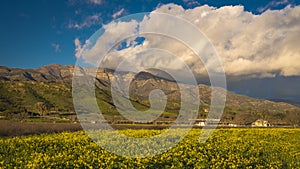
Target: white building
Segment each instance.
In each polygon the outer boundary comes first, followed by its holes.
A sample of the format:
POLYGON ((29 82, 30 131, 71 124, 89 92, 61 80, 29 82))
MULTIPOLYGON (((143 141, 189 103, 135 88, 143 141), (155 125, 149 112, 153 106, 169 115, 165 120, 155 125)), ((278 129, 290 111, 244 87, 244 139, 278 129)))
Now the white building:
POLYGON ((269 124, 268 121, 260 119, 256 120, 256 121, 252 123, 252 127, 266 127, 270 126, 270 122, 269 124))

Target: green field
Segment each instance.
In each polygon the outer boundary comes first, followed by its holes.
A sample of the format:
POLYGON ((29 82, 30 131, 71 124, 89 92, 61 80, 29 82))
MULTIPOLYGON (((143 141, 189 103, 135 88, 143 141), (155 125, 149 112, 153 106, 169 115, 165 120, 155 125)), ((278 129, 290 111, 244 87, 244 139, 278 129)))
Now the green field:
MULTIPOLYGON (((98 168, 300 168, 300 129, 252 129, 217 129, 211 137, 204 143, 199 143, 198 139, 201 129, 194 129, 189 133, 187 137, 176 146, 163 154, 146 158, 127 158, 118 156, 98 147, 96 143, 92 142, 83 131, 71 133, 47 134, 32 136, 10 137, 0 138, 0 168, 98 168)), ((165 131, 163 130, 122 130, 121 132, 126 135, 136 137, 149 137, 165 131)), ((130 151, 130 144, 127 150, 130 151)), ((180 134, 180 129, 176 129, 180 134)))

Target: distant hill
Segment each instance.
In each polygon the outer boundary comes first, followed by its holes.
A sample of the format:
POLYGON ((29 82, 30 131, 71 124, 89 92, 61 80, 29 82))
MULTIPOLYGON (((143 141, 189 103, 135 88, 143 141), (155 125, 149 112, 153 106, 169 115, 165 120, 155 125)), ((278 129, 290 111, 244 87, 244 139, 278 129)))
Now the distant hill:
MULTIPOLYGON (((67 114, 74 114, 74 111, 71 92, 72 75, 74 70, 74 65, 63 66, 56 64, 45 66, 36 69, 23 69, 0 67, 0 110, 1 116, 9 117, 13 118, 34 115, 46 115, 50 116, 56 112, 67 114)), ((114 71, 109 69, 100 69, 96 70, 89 68, 81 68, 78 70, 82 75, 86 75, 93 71, 97 71, 96 82, 96 94, 99 107, 103 113, 108 118, 120 117, 116 109, 112 100, 110 91, 111 85, 111 80, 116 80, 120 83, 125 80, 134 79, 130 85, 130 100, 135 107, 140 110, 146 110, 150 105, 148 98, 149 93, 154 89, 160 89, 164 91, 167 96, 168 100, 165 112, 160 118, 163 120, 175 119, 180 107, 180 93, 178 89, 178 85, 166 75, 156 76, 153 70, 148 72, 141 72, 138 74, 131 72, 117 72, 119 80, 113 76, 114 71)), ((226 106, 221 121, 231 123, 244 124, 248 124, 260 118, 266 119, 272 124, 279 124, 284 125, 300 123, 300 108, 284 102, 276 102, 265 100, 260 100, 251 98, 244 95, 240 95, 227 92, 227 97, 226 106)), ((199 118, 205 118, 210 105, 211 97, 210 92, 212 87, 201 84, 199 86, 201 99, 199 113, 199 118)))
POLYGON ((4 81, 26 81, 47 82, 71 82, 72 80, 72 75, 74 67, 74 65, 64 66, 57 64, 51 64, 53 65, 49 65, 41 67, 37 69, 26 69, 10 68, 2 66, 0 66, 0 79, 4 81))
POLYGON ((289 99, 268 99, 275 102, 283 102, 288 103, 295 106, 300 107, 300 101, 296 101, 289 99))

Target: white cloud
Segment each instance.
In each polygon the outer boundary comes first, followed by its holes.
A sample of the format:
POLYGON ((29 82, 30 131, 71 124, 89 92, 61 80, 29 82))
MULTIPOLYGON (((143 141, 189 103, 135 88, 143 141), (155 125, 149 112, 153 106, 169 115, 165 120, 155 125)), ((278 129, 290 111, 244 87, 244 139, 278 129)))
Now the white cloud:
POLYGON ((199 6, 200 4, 198 1, 194 0, 183 0, 183 1, 187 6, 191 7, 195 6, 199 6))
POLYGON ((70 28, 81 29, 90 27, 98 24, 100 25, 101 21, 101 15, 99 14, 95 14, 90 16, 85 17, 81 23, 76 22, 74 21, 70 21, 67 27, 70 28))
POLYGON ((102 0, 88 0, 90 3, 98 5, 102 4, 102 0))
POLYGON ((113 20, 114 19, 122 15, 125 10, 123 7, 122 9, 121 9, 112 15, 113 20))
MULTIPOLYGON (((226 74, 238 76, 259 77, 271 77, 278 73, 285 76, 300 75, 300 40, 299 36, 300 32, 300 6, 292 7, 289 6, 281 10, 268 10, 260 15, 256 15, 245 11, 243 6, 225 6, 220 8, 216 8, 205 5, 192 9, 185 10, 180 5, 168 4, 158 8, 153 12, 161 12, 171 14, 185 19, 197 26, 209 39, 213 44, 223 63, 226 74)), ((177 55, 183 60, 192 68, 194 72, 203 73, 204 69, 202 65, 188 48, 177 41, 171 40, 164 36, 147 36, 143 45, 128 48, 111 54, 114 57, 106 57, 105 65, 115 67, 123 59, 131 55, 136 55, 136 59, 142 65, 149 63, 163 64, 171 68, 177 65, 171 61, 167 62, 163 59, 161 61, 156 58, 151 62, 147 56, 143 61, 138 53, 147 48, 159 48, 167 50, 177 55)), ((93 63, 99 54, 104 54, 100 51, 105 51, 111 47, 125 35, 132 34, 136 34, 138 23, 133 20, 126 22, 113 23, 104 26, 105 32, 97 41, 94 47, 82 51, 83 57, 93 63), (117 40, 114 42, 110 42, 105 46, 99 46, 97 43, 105 42, 114 36, 117 40)), ((165 20, 155 20, 149 15, 150 19, 146 17, 140 24, 140 29, 160 29, 163 31, 164 26, 169 23, 165 20)), ((172 30, 165 30, 175 33, 185 32, 185 25, 174 25, 172 30)), ((211 54, 204 50, 201 54, 206 56, 204 62, 209 65, 213 66, 214 60, 209 57, 211 54)), ((195 38, 190 40, 197 42, 195 38)), ((80 44, 78 49, 82 49, 80 44)))
POLYGON ((78 59, 81 55, 82 51, 82 46, 80 41, 77 37, 74 41, 75 47, 75 55, 78 59))
POLYGON ((203 6, 188 10, 184 10, 180 6, 176 6, 169 10, 167 6, 164 6, 156 11, 171 13, 184 18, 194 23, 211 41, 222 59, 226 73, 231 75, 268 74, 272 74, 279 73, 286 76, 295 75, 300 75, 300 47, 299 35, 300 31, 300 6, 293 7, 287 7, 281 10, 267 11, 260 15, 254 15, 251 13, 245 12, 243 6, 227 6, 216 9, 208 6, 203 6))
POLYGON ((87 62, 98 65, 98 63, 96 62, 99 58, 99 56, 105 56, 107 51, 113 47, 117 42, 121 41, 123 37, 127 35, 129 33, 130 35, 134 35, 135 30, 136 32, 137 21, 133 20, 132 20, 128 22, 113 22, 107 25, 104 25, 103 28, 105 31, 95 43, 92 47, 90 42, 84 44, 82 48, 82 54, 84 58, 87 62), (111 39, 115 39, 112 43, 111 39), (105 44, 104 46, 102 43, 103 41, 105 44))
POLYGON ((55 52, 61 52, 61 50, 60 45, 56 43, 52 43, 51 46, 54 48, 55 52))
POLYGON ((290 4, 289 0, 274 0, 270 2, 266 5, 266 6, 258 8, 257 11, 259 12, 263 12, 273 7, 275 7, 281 5, 286 5, 290 4))
POLYGON ((103 0, 68 0, 67 2, 68 4, 73 6, 74 5, 79 4, 83 4, 98 5, 102 5, 103 4, 103 0))

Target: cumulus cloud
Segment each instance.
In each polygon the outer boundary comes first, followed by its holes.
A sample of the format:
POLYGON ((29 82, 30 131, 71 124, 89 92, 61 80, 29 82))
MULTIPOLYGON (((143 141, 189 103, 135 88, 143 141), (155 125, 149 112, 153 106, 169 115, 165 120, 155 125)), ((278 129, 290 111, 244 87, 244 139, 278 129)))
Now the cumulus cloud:
POLYGON ((109 50, 115 46, 118 42, 122 41, 124 37, 125 37, 129 34, 133 36, 137 33, 136 31, 136 27, 138 23, 135 19, 127 22, 113 22, 107 25, 104 25, 103 28, 105 32, 99 37, 99 39, 94 40, 95 42, 88 41, 80 48, 81 54, 87 62, 93 64, 98 65, 97 60, 98 60, 100 56, 105 56, 109 50), (102 44, 104 43, 105 45, 102 44))
POLYGON ((122 9, 121 9, 113 14, 112 17, 114 19, 122 15, 125 10, 123 7, 122 9))
MULTIPOLYGON (((206 5, 186 10, 180 6, 173 4, 168 4, 158 8, 151 13, 158 12, 167 13, 187 20, 196 26, 204 33, 214 46, 222 61, 227 75, 255 77, 271 77, 278 74, 286 76, 300 75, 300 40, 299 36, 300 32, 300 6, 293 7, 289 6, 281 10, 268 10, 258 16, 245 11, 243 6, 226 6, 219 8, 210 7, 206 5)), ((147 29, 147 27, 161 29, 169 22, 163 19, 154 21, 150 14, 140 23, 134 20, 108 24, 104 26, 104 33, 96 41, 91 48, 85 48, 92 44, 82 46, 78 45, 77 51, 81 51, 81 56, 87 60, 94 61, 99 54, 106 55, 100 51, 106 51, 116 43, 122 40, 128 32, 134 35, 138 35, 137 29, 147 29), (115 36, 116 41, 107 43, 107 46, 99 46, 98 43, 108 40, 115 36)), ((134 46, 118 51, 113 51, 110 57, 106 57, 106 66, 111 65, 116 66, 120 61, 127 56, 132 55, 140 56, 138 53, 146 48, 158 48, 167 50, 177 55, 189 65, 193 71, 202 74, 205 70, 203 66, 190 49, 179 41, 174 41, 162 36, 156 36, 146 36, 144 43, 138 46, 134 46)), ((214 66, 214 60, 209 57, 212 54, 204 50, 201 54, 205 56, 204 64, 214 66)), ((174 25, 171 32, 178 33, 185 31, 185 25, 174 25)), ((138 56, 142 65, 151 62, 146 58, 143 63, 138 56)), ((164 64, 171 69, 176 63, 173 64, 164 64)), ((157 58, 154 63, 161 64, 157 58)), ((191 38, 191 41, 197 43, 196 39, 191 38)), ((168 63, 172 63, 171 59, 168 63)), ((161 60, 165 63, 167 61, 161 60)))

